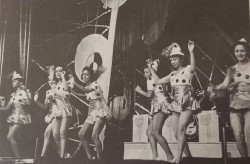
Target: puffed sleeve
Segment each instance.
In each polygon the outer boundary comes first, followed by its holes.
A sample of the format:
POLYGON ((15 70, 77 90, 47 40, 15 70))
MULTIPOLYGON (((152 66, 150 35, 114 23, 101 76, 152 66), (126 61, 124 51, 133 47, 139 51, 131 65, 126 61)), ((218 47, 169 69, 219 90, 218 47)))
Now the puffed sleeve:
POLYGON ((147 80, 147 90, 150 91, 154 91, 156 87, 156 83, 154 79, 152 78, 148 79, 147 80))
POLYGON ((29 96, 29 100, 31 95, 30 91, 27 90, 28 94, 23 90, 21 90, 16 97, 16 98, 18 102, 19 103, 23 105, 28 105, 28 97, 26 96, 29 96))
POLYGON ((13 97, 15 93, 13 92, 11 95, 11 99, 13 97))
POLYGON ((185 69, 185 71, 191 72, 191 65, 187 65, 185 69))
POLYGON ((46 98, 50 98, 53 94, 52 94, 51 90, 47 90, 46 93, 46 98))
POLYGON ((231 81, 231 79, 232 79, 234 75, 236 70, 235 66, 231 66, 227 68, 226 76, 229 76, 231 81))
POLYGON ((94 91, 98 90, 99 86, 97 82, 96 81, 92 83, 91 84, 89 87, 91 89, 96 90, 94 91))
POLYGON ((70 78, 67 82, 68 88, 69 86, 71 90, 74 86, 74 78, 72 78, 74 77, 70 78))

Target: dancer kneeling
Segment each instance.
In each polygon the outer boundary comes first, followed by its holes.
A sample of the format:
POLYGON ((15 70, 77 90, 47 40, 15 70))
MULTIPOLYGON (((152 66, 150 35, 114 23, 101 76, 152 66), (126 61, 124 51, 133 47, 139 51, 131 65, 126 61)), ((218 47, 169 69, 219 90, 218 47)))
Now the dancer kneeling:
POLYGON ((88 137, 86 136, 89 129, 93 127, 92 135, 92 139, 96 147, 97 153, 97 158, 100 159, 102 158, 102 144, 99 138, 99 136, 101 132, 107 121, 111 120, 111 112, 105 101, 103 97, 102 89, 101 88, 95 80, 94 78, 94 74, 93 70, 89 67, 84 67, 82 71, 81 78, 81 79, 86 85, 86 87, 83 86, 75 82, 75 86, 79 88, 81 91, 85 92, 89 101, 89 106, 88 117, 87 117, 83 126, 79 132, 79 137, 84 148, 86 152, 88 159, 92 159, 93 158, 91 152, 89 148, 89 144, 87 140, 88 137))

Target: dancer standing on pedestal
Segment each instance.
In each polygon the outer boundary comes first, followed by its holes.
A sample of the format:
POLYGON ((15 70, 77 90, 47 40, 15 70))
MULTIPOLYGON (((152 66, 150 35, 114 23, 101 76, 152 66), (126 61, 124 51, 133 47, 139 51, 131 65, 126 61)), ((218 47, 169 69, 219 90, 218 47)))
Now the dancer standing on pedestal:
POLYGON ((213 90, 229 90, 230 94, 230 120, 237 146, 241 156, 244 157, 248 157, 248 151, 246 141, 246 136, 250 137, 250 68, 249 51, 249 47, 246 42, 238 41, 233 45, 235 57, 237 58, 238 62, 236 65, 229 67, 227 71, 226 76, 222 84, 214 87, 209 87, 208 90, 212 99, 214 99, 216 95, 212 94, 213 90))
POLYGON ((172 115, 173 125, 174 132, 178 142, 177 153, 173 160, 171 162, 175 163, 179 163, 182 158, 183 152, 184 150, 185 155, 189 157, 191 156, 190 150, 189 150, 186 137, 186 129, 190 122, 193 117, 193 114, 195 110, 199 109, 199 105, 196 100, 192 97, 191 92, 191 84, 192 78, 194 74, 195 68, 195 60, 193 51, 194 49, 194 42, 189 40, 188 44, 188 48, 190 55, 190 65, 183 66, 184 58, 184 53, 182 53, 181 49, 177 43, 172 43, 170 46, 163 50, 163 55, 170 57, 170 61, 175 70, 165 77, 161 79, 158 79, 156 73, 152 68, 150 69, 153 76, 156 80, 156 84, 164 84, 170 82, 171 86, 173 100, 171 104, 172 115))
POLYGON ((95 145, 97 153, 97 158, 100 159, 102 158, 102 144, 100 140, 99 136, 102 130, 105 125, 111 118, 111 111, 107 105, 103 97, 103 92, 101 88, 94 77, 94 71, 89 67, 84 67, 82 71, 81 77, 82 81, 87 85, 85 87, 75 82, 75 86, 79 88, 81 91, 85 92, 89 101, 89 107, 88 116, 85 121, 80 131, 79 132, 79 137, 84 148, 86 152, 88 159, 92 159, 93 157, 89 148, 89 144, 87 140, 88 139, 87 134, 89 129, 93 127, 92 135, 92 139, 95 145))
POLYGON ((21 155, 17 139, 17 137, 24 126, 30 124, 31 122, 31 116, 28 112, 29 105, 31 104, 30 92, 28 91, 24 85, 24 81, 23 77, 19 74, 15 72, 13 74, 12 81, 12 85, 15 90, 16 91, 11 94, 11 98, 8 103, 6 107, 0 107, 0 110, 8 110, 12 108, 13 106, 13 109, 12 114, 8 117, 7 121, 10 125, 7 137, 11 145, 12 150, 16 157, 21 157, 21 155))
MULTIPOLYGON (((151 147, 153 159, 157 160, 161 160, 159 157, 157 150, 157 142, 160 142, 159 143, 165 152, 168 160, 169 161, 173 160, 173 155, 171 151, 165 138, 161 135, 162 128, 166 119, 167 119, 170 114, 170 110, 169 109, 170 105, 167 100, 164 93, 164 89, 162 85, 156 85, 155 80, 152 76, 149 68, 147 67, 145 68, 144 69, 144 75, 147 79, 147 92, 143 91, 138 85, 135 89, 135 91, 148 98, 152 98, 151 102, 150 121, 147 131, 147 136, 148 136, 151 147)), ((150 60, 146 60, 150 68, 151 68, 153 64, 156 65, 156 63, 150 60)), ((156 67, 155 70, 156 72, 156 67)))

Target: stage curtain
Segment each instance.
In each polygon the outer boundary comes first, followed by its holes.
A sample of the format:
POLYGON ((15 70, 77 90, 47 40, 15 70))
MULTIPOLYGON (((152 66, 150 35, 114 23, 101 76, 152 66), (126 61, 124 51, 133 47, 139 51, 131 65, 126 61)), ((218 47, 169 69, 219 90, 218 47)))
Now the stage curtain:
POLYGON ((147 45, 153 44, 160 36, 164 30, 168 17, 168 9, 169 5, 172 0, 153 0, 147 1, 139 0, 137 1, 133 1, 133 3, 130 1, 127 2, 124 7, 122 6, 119 11, 115 41, 115 48, 120 51, 127 52, 129 48, 135 40, 142 39, 143 35, 144 41, 147 45))
POLYGON ((20 66, 20 70, 22 74, 25 79, 26 85, 27 83, 28 76, 29 58, 29 53, 30 39, 31 21, 31 13, 32 5, 31 7, 32 1, 30 0, 20 0, 20 13, 19 32, 19 52, 20 66))

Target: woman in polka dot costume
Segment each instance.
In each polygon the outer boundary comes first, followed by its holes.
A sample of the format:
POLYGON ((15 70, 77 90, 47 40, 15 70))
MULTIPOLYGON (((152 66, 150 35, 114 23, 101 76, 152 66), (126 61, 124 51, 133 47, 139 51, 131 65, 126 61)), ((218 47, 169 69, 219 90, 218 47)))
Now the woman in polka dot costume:
POLYGON ((172 92, 173 100, 171 104, 172 115, 173 127, 178 143, 177 156, 176 154, 175 158, 170 162, 179 163, 182 158, 183 150, 186 156, 191 156, 191 154, 186 141, 186 129, 189 123, 193 116, 193 112, 199 108, 197 101, 195 101, 191 95, 191 84, 192 78, 194 74, 195 68, 195 60, 193 51, 194 49, 194 42, 189 40, 188 44, 188 48, 190 55, 190 65, 184 67, 183 65, 184 55, 181 50, 181 49, 177 43, 173 43, 168 49, 169 53, 170 61, 175 70, 167 76, 162 78, 163 79, 158 79, 156 74, 153 69, 149 67, 153 76, 156 80, 157 84, 161 84, 170 83, 172 92))
POLYGON ((21 157, 20 151, 18 145, 18 143, 16 139, 19 133, 25 125, 30 124, 31 122, 31 115, 27 112, 29 104, 30 105, 31 104, 30 93, 23 84, 24 80, 22 76, 21 75, 14 72, 12 79, 12 85, 15 90, 15 92, 11 94, 11 98, 6 107, 0 107, 0 110, 8 110, 12 108, 13 106, 13 109, 12 114, 8 117, 7 121, 10 125, 9 130, 7 137, 7 138, 11 144, 11 146, 12 150, 16 157, 21 157))
POLYGON ((51 114, 53 118, 52 123, 52 125, 56 131, 54 135, 54 138, 59 150, 60 150, 60 157, 63 158, 65 157, 65 151, 67 140, 67 136, 69 125, 70 118, 72 115, 72 107, 70 103, 70 92, 74 85, 74 78, 70 74, 70 78, 67 82, 65 78, 66 73, 62 66, 57 66, 55 69, 55 77, 56 85, 54 90, 49 93, 47 93, 48 99, 50 99, 53 101, 52 106, 52 112, 51 114), (60 135, 57 134, 59 133, 60 135))
MULTIPOLYGON (((250 138, 250 70, 249 51, 249 47, 246 42, 237 41, 233 47, 235 56, 239 62, 237 64, 228 68, 225 79, 224 79, 223 83, 217 86, 213 89, 218 90, 225 90, 229 89, 230 93, 230 116, 231 126, 233 130, 238 149, 242 157, 248 157, 248 151, 246 141, 247 137, 250 138)), ((212 88, 213 87, 209 87, 207 91, 212 92, 212 88)))
POLYGON ((102 144, 99 138, 99 136, 103 128, 107 121, 111 120, 111 112, 105 101, 103 97, 103 92, 97 81, 94 81, 94 74, 93 70, 89 67, 84 67, 82 71, 81 77, 82 81, 87 85, 85 87, 75 82, 75 86, 77 87, 87 95, 87 99, 89 100, 89 104, 88 117, 87 117, 83 126, 79 132, 79 137, 84 148, 86 152, 88 158, 91 159, 93 158, 90 150, 88 140, 87 142, 88 136, 87 138, 88 133, 87 133, 90 128, 93 128, 92 135, 92 139, 95 145, 97 151, 97 155, 98 159, 102 159, 102 144))
MULTIPOLYGON (((44 133, 44 140, 43 147, 41 155, 42 157, 47 155, 48 149, 52 141, 52 135, 55 141, 57 140, 55 139, 60 139, 59 129, 53 121, 52 108, 54 102, 53 97, 53 93, 55 92, 56 86, 56 82, 52 80, 54 79, 49 79, 48 84, 49 84, 51 89, 47 90, 45 98, 44 103, 42 103, 38 100, 39 98, 39 97, 38 93, 35 93, 34 98, 35 103, 40 107, 45 110, 48 110, 48 114, 45 117, 45 122, 48 123, 48 124, 44 133)), ((57 148, 56 148, 59 154, 60 156, 60 150, 57 148)))
MULTIPOLYGON (((147 134, 151 146, 152 154, 154 160, 161 160, 159 157, 157 150, 157 142, 160 142, 159 143, 165 152, 166 155, 168 160, 170 161, 173 159, 173 155, 170 149, 166 140, 162 135, 161 133, 163 125, 165 121, 168 117, 170 113, 169 108, 170 103, 168 103, 164 93, 163 86, 164 85, 156 85, 155 80, 152 76, 149 68, 147 67, 145 68, 144 69, 144 75, 147 79, 147 91, 143 91, 138 85, 135 89, 136 92, 148 98, 152 98, 151 102, 150 121, 149 119, 150 122, 147 129, 147 134)), ((147 60, 150 64, 151 65, 152 64, 151 60, 147 60)))

